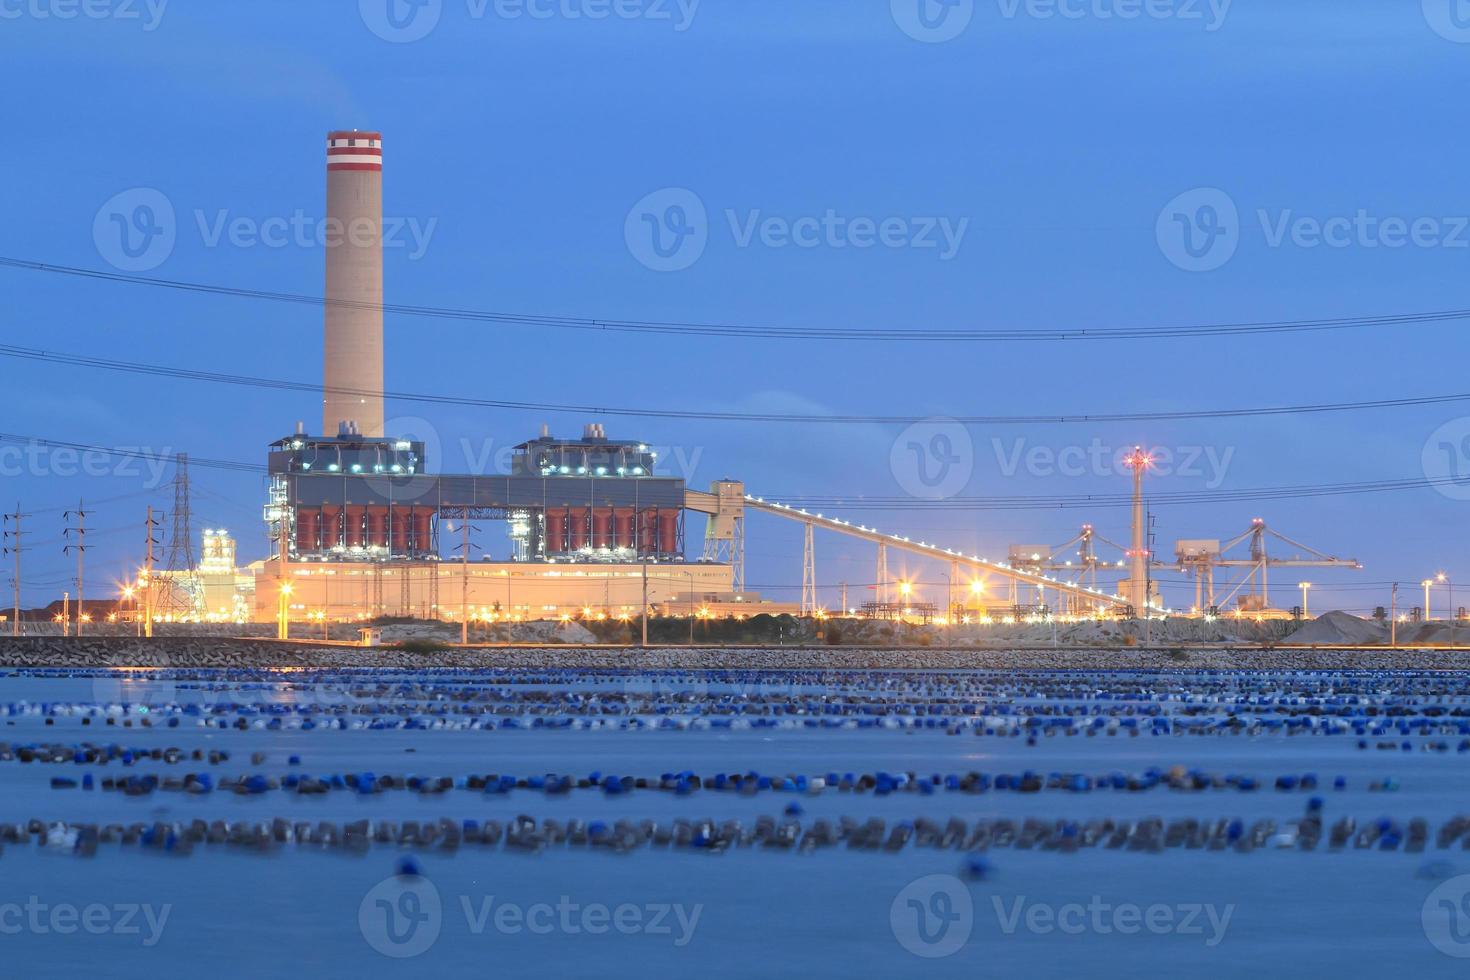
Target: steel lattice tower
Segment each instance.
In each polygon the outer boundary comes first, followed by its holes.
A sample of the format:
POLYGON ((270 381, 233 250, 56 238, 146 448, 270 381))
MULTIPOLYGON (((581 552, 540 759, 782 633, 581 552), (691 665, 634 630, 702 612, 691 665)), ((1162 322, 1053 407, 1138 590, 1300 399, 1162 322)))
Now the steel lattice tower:
POLYGON ((173 483, 174 501, 163 594, 157 611, 167 618, 178 619, 194 614, 196 602, 195 563, 192 547, 192 530, 190 506, 191 496, 187 454, 176 455, 176 471, 173 483))

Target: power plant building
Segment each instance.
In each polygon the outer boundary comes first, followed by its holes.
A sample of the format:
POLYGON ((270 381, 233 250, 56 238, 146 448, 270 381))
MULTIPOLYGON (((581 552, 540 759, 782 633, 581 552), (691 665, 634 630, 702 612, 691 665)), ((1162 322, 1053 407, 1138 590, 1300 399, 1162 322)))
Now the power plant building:
POLYGON ((328 224, 346 234, 327 246, 322 435, 308 435, 303 426, 269 446, 269 484, 265 518, 272 545, 270 557, 257 566, 254 619, 274 622, 284 602, 290 619, 360 620, 375 617, 541 619, 591 612, 610 617, 638 615, 645 608, 692 595, 729 596, 758 607, 760 598, 740 593, 744 486, 723 480, 707 493, 689 490, 681 479, 656 475, 656 457, 645 443, 609 439, 600 424, 587 425, 579 439, 555 438, 547 431, 515 448, 509 474, 483 475, 431 474, 423 442, 384 436, 381 220, 383 140, 378 132, 334 131, 327 138, 328 224), (500 561, 444 555, 465 544, 465 527, 491 520, 506 524, 508 553, 500 561), (686 560, 685 515, 693 510, 708 516, 702 560, 686 560))

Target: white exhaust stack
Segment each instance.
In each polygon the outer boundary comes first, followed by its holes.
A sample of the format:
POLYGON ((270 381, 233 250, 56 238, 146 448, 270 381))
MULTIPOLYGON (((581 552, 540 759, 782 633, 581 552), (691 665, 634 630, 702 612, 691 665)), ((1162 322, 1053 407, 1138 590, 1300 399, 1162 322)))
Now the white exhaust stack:
POLYGON ((379 132, 337 131, 328 134, 327 161, 327 237, 324 340, 324 383, 323 436, 348 430, 370 437, 382 438, 384 421, 383 389, 382 262, 382 140, 379 132))

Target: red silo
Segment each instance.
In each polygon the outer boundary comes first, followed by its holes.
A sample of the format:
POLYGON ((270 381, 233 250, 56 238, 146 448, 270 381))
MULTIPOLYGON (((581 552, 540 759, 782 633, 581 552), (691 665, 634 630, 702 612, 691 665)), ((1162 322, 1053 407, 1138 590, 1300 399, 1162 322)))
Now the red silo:
POLYGON ((657 553, 657 511, 653 509, 645 509, 638 512, 638 552, 642 555, 648 555, 657 553))
POLYGON ((342 508, 335 506, 323 506, 321 521, 321 550, 328 550, 340 546, 341 536, 341 518, 342 508))
POLYGON ((573 508, 570 513, 569 519, 570 523, 570 550, 579 551, 586 547, 588 526, 588 512, 586 508, 573 508))
POLYGON ((376 547, 386 547, 388 543, 387 522, 388 508, 380 506, 367 507, 367 541, 369 545, 376 547))
POLYGON ((345 513, 345 543, 348 548, 361 548, 363 541, 363 535, 365 519, 365 508, 361 506, 347 506, 345 513))
POLYGON ((310 508, 298 508, 295 532, 295 547, 298 554, 314 553, 317 549, 317 539, 319 527, 319 515, 316 509, 310 508))
POLYGON ((409 508, 399 505, 393 505, 390 509, 390 525, 391 549, 394 554, 406 554, 409 550, 409 508))
POLYGON ((545 514, 545 522, 546 534, 545 549, 547 554, 559 554, 565 550, 565 512, 561 510, 548 510, 545 514))
POLYGON ((658 515, 659 529, 659 552, 665 554, 671 554, 679 552, 678 533, 679 510, 661 510, 658 515))
POLYGON ((593 512, 592 537, 592 546, 597 549, 607 549, 612 547, 611 528, 613 517, 613 511, 609 508, 599 508, 593 512))
POLYGON ((632 509, 620 508, 615 510, 614 514, 616 541, 616 547, 623 549, 630 549, 634 547, 634 519, 635 513, 632 509))
POLYGON ((432 524, 433 509, 414 507, 413 512, 414 549, 421 553, 433 551, 432 524))

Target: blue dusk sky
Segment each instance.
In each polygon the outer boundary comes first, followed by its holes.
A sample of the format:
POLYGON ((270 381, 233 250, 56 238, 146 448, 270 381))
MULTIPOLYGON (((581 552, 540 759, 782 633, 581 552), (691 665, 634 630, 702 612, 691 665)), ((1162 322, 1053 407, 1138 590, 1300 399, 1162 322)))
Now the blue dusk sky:
MULTIPOLYGON (((385 257, 387 303, 558 317, 884 331, 885 339, 678 335, 387 316, 389 390, 605 408, 921 417, 1118 414, 1374 400, 1470 392, 1465 320, 1309 332, 1112 340, 933 341, 891 336, 904 331, 1104 329, 1376 316, 1465 309, 1470 243, 1465 94, 1470 76, 1470 14, 1451 0, 666 0, 253 0, 0 0, 0 79, 7 93, 0 151, 0 254, 11 259, 314 296, 323 289, 324 134, 339 127, 383 131, 385 212, 399 227, 385 257)), ((755 423, 395 403, 390 427, 429 437, 434 471, 488 470, 543 423, 568 436, 590 421, 662 448, 667 470, 699 486, 730 476, 769 500, 798 495, 919 499, 1127 493, 1111 453, 1141 443, 1169 454, 1148 487, 1159 494, 1470 474, 1470 402, 1340 413, 1117 423, 951 425, 755 423)), ((71 587, 61 511, 89 498, 89 592, 107 592, 139 557, 144 506, 172 507, 168 473, 106 459, 90 468, 27 437, 262 464, 267 443, 321 416, 316 396, 0 357, 3 400, 0 509, 30 512, 25 601, 41 604, 71 587)), ((310 383, 321 378, 321 308, 0 268, 6 346, 310 383)), ((1438 486, 1381 494, 1156 506, 1158 551, 1171 554, 1175 538, 1232 538, 1257 517, 1313 548, 1362 560, 1363 572, 1280 570, 1273 579, 1286 606, 1302 577, 1318 582, 1312 606, 1372 611, 1398 579, 1415 605, 1418 580, 1441 569, 1470 589, 1467 487, 1438 486)), ((1126 543, 1126 506, 974 511, 955 506, 865 511, 856 503, 830 512, 957 548, 998 556, 1012 543, 1061 544, 1085 521, 1126 543)), ((263 479, 255 473, 195 466, 194 526, 232 529, 246 559, 264 555, 263 479)), ((801 584, 801 529, 773 518, 750 519, 748 585, 793 602, 801 584)), ((827 603, 846 580, 856 603, 874 578, 872 548, 818 533, 817 571, 827 603)), ((940 594, 945 569, 891 563, 940 594)), ((1178 572, 1160 572, 1171 605, 1193 599, 1178 572)), ((480 541, 492 556, 508 551, 502 526, 488 525, 480 541)))

